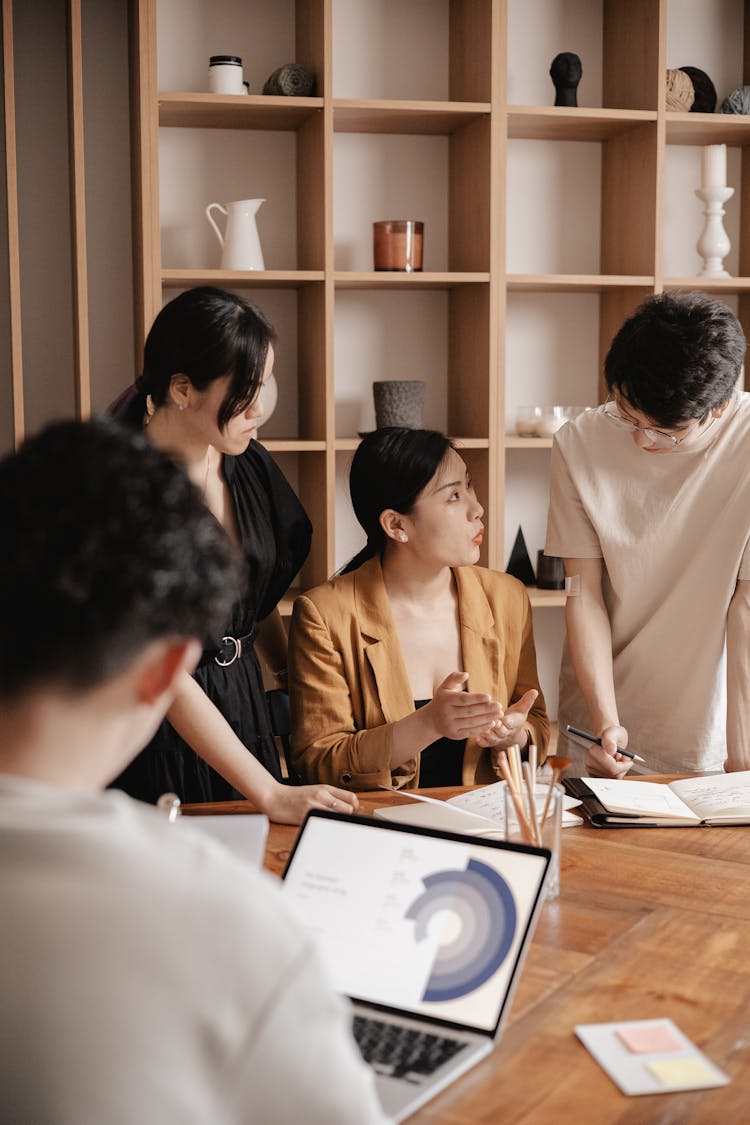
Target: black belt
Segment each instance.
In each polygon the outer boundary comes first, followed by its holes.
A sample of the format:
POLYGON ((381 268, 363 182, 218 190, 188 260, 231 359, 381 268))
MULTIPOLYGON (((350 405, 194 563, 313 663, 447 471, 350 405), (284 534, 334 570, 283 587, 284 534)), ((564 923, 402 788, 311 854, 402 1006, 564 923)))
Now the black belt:
POLYGON ((248 634, 240 637, 224 636, 216 648, 204 650, 198 665, 200 667, 212 662, 221 667, 228 667, 240 659, 245 651, 249 651, 252 647, 252 643, 257 631, 253 628, 248 634))

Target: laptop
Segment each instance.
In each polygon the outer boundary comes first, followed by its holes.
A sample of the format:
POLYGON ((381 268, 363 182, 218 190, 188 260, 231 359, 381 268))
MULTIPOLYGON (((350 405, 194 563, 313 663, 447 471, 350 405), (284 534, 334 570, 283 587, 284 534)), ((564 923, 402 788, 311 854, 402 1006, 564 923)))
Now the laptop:
POLYGON ((318 945, 336 989, 353 1000, 355 1036, 365 1059, 373 1066, 383 1110, 398 1122, 404 1119, 491 1051, 502 1030, 539 912, 550 850, 463 835, 452 832, 314 809, 304 821, 283 875, 284 894, 318 945))

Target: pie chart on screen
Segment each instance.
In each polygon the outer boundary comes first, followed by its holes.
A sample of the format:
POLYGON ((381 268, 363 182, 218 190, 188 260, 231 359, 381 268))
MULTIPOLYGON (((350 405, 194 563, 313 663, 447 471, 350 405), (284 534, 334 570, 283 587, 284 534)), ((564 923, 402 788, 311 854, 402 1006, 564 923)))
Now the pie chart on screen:
POLYGON ((436 872, 422 879, 426 890, 410 905, 405 917, 415 922, 414 938, 418 942, 427 939, 429 925, 440 914, 450 913, 453 924, 448 927, 448 939, 439 947, 422 999, 427 1002, 449 1001, 472 993, 493 976, 508 955, 516 931, 517 917, 515 901, 508 885, 498 872, 482 862, 470 859, 465 870, 454 869, 436 872))

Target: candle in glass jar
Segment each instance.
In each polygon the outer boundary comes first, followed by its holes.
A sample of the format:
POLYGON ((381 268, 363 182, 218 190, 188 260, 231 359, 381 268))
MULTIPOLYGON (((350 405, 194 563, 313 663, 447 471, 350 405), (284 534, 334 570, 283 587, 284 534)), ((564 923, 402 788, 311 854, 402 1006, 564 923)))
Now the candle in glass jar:
POLYGON ((412 220, 391 220, 389 221, 378 221, 373 224, 374 240, 374 270, 417 272, 422 272, 424 222, 412 220))
POLYGON ((702 188, 726 187, 726 169, 727 165, 726 144, 704 146, 702 152, 702 188))

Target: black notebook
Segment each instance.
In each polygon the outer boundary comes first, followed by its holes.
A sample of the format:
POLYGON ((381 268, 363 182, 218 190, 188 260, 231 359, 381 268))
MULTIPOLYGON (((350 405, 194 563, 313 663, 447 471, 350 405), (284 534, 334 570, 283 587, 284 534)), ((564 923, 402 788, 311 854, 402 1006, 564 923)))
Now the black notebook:
POLYGON ((727 826, 750 824, 750 770, 736 773, 702 775, 666 783, 590 778, 566 778, 563 783, 567 792, 583 802, 579 810, 593 826, 606 828, 727 826))

